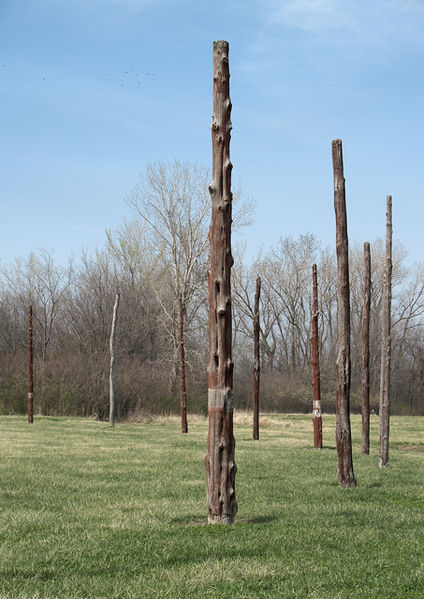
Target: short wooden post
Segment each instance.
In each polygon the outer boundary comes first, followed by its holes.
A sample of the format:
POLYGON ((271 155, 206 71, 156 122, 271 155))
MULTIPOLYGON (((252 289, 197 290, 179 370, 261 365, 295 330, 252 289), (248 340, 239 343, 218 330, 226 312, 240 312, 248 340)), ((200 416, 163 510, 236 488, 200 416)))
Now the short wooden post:
POLYGON ((120 292, 116 293, 114 306, 110 339, 110 364, 109 387, 109 397, 110 401, 109 418, 109 423, 111 427, 114 427, 115 413, 115 404, 114 381, 115 350, 115 339, 117 319, 119 305, 120 299, 120 292))
POLYGON ((389 435, 390 413, 390 392, 391 358, 391 301, 392 253, 392 196, 388 195, 386 199, 386 242, 382 310, 381 364, 380 387, 379 416, 379 467, 384 467, 388 465, 389 459, 389 435))
POLYGON ((185 367, 185 358, 184 335, 184 312, 182 296, 180 292, 178 300, 179 324, 179 357, 180 361, 179 366, 180 388, 180 405, 181 427, 182 433, 188 433, 187 412, 186 384, 185 367))
POLYGON ((27 411, 28 423, 33 423, 34 420, 33 415, 33 322, 32 305, 30 305, 28 311, 28 341, 27 346, 28 358, 28 366, 27 389, 27 411))
POLYGON ((260 276, 257 276, 256 281, 256 288, 254 304, 253 329, 254 347, 253 385, 253 440, 259 440, 259 399, 260 377, 260 347, 259 343, 260 339, 260 317, 259 308, 261 285, 261 280, 260 276))
POLYGON ((313 291, 313 313, 312 317, 311 358, 312 381, 313 401, 313 419, 314 441, 314 448, 318 449, 322 449, 322 416, 320 392, 320 377, 319 354, 318 325, 318 318, 319 314, 318 307, 318 294, 317 271, 317 266, 315 263, 312 267, 313 291))
POLYGON ((362 454, 369 454, 370 407, 370 384, 369 361, 370 357, 369 342, 370 318, 371 284, 371 261, 370 246, 369 242, 364 242, 364 287, 362 321, 362 361, 361 384, 362 410, 362 454))

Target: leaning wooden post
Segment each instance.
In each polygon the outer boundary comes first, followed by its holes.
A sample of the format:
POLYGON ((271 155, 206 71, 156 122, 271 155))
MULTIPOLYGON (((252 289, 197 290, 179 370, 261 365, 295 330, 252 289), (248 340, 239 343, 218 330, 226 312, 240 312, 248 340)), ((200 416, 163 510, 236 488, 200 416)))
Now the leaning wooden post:
POLYGON ((209 232, 210 250, 208 277, 209 312, 208 412, 209 422, 207 450, 204 460, 207 479, 207 500, 208 522, 229 524, 233 523, 237 510, 235 491, 235 481, 236 467, 234 459, 235 443, 233 432, 233 375, 232 344, 231 273, 233 262, 231 250, 232 198, 231 187, 231 165, 229 152, 231 125, 231 104, 229 96, 229 63, 228 58, 229 44, 225 41, 216 41, 213 45, 213 94, 212 149, 213 155, 212 180, 209 188, 212 206, 211 224, 209 232))
POLYGON ((362 407, 362 454, 369 454, 370 407, 370 382, 369 363, 370 357, 369 342, 370 320, 371 282, 371 263, 370 246, 369 242, 364 242, 364 290, 362 320, 362 362, 361 385, 362 407))
POLYGON ((182 296, 180 292, 178 300, 179 322, 179 349, 180 363, 179 367, 180 383, 180 403, 181 425, 182 433, 188 433, 187 415, 186 394, 185 358, 184 337, 184 313, 182 296))
POLYGON ((389 457, 389 430, 390 408, 390 386, 391 364, 391 289, 392 263, 392 196, 388 195, 386 199, 387 201, 386 216, 386 243, 385 262, 383 286, 382 319, 381 358, 380 392, 379 411, 379 467, 384 467, 388 465, 389 457))
POLYGON ((261 280, 260 276, 257 276, 256 281, 256 288, 254 304, 253 329, 254 345, 254 355, 253 378, 253 440, 259 440, 259 398, 260 376, 260 348, 259 344, 260 328, 260 319, 259 306, 261 286, 261 280))
POLYGON ((356 486, 353 468, 350 419, 350 394, 351 372, 350 347, 350 307, 349 284, 348 240, 345 189, 345 182, 343 168, 342 141, 338 139, 332 142, 332 151, 334 182, 334 201, 336 225, 337 282, 337 305, 338 345, 336 365, 336 443, 338 455, 338 474, 339 484, 344 487, 351 487, 356 486))
POLYGON ((28 313, 28 370, 27 393, 27 403, 28 419, 28 423, 33 423, 33 323, 32 306, 29 306, 28 313))
POLYGON ((312 377, 313 405, 313 420, 314 442, 314 448, 318 449, 322 449, 322 417, 320 391, 320 377, 319 354, 318 331, 318 295, 317 272, 317 266, 315 263, 312 267, 313 291, 313 301, 312 332, 311 343, 312 349, 311 363, 312 377))
POLYGON ((110 364, 109 387, 109 400, 110 405, 109 414, 109 423, 111 427, 114 427, 115 409, 114 378, 115 352, 115 340, 117 317, 120 298, 120 292, 116 293, 114 306, 110 339, 110 364))

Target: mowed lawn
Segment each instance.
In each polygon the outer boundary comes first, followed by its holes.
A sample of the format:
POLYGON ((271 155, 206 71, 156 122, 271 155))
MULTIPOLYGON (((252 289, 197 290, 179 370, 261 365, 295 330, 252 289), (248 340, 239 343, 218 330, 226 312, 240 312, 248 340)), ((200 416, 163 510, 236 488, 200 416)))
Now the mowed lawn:
POLYGON ((146 598, 357 598, 424 598, 424 417, 392 417, 390 467, 380 471, 377 464, 377 417, 373 415, 371 431, 372 450, 369 457, 360 454, 360 416, 352 418, 356 489, 340 489, 337 484, 335 438, 335 417, 324 415, 324 450, 311 449, 312 423, 310 415, 263 415, 260 441, 252 441, 249 415, 237 414, 235 428, 237 465, 236 490, 239 509, 235 526, 206 525, 204 455, 208 421, 200 417, 189 418, 189 435, 181 435, 177 418, 167 418, 149 423, 118 423, 114 429, 99 421, 70 418, 36 417, 34 425, 28 425, 23 417, 0 417, 0 597, 21 599, 146 598))

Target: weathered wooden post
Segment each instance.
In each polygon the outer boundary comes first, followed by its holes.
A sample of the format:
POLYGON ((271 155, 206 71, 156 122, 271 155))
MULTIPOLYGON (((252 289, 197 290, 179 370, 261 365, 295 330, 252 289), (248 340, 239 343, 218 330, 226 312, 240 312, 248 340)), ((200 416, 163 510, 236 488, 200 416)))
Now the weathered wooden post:
POLYGON ((338 345, 336 365, 336 443, 338 455, 338 474, 339 484, 344 487, 351 487, 356 486, 353 468, 350 419, 350 394, 351 372, 350 347, 350 307, 349 284, 348 240, 345 189, 345 182, 343 168, 342 140, 338 139, 332 141, 332 150, 334 185, 334 201, 336 225, 337 282, 337 305, 338 345))
POLYGON ((362 320, 362 362, 361 385, 362 409, 362 454, 369 454, 370 407, 369 401, 370 391, 370 384, 369 361, 370 357, 369 342, 370 320, 371 282, 371 263, 370 246, 369 242, 364 242, 364 290, 362 320))
POLYGON ((318 449, 322 449, 322 417, 320 391, 320 377, 319 354, 318 331, 318 295, 317 272, 317 266, 315 263, 312 267, 313 291, 313 301, 312 332, 311 343, 312 349, 311 361, 312 379, 313 403, 313 419, 314 441, 314 448, 318 449))
POLYGON ((260 376, 260 347, 259 343, 260 337, 260 317, 259 308, 261 285, 261 280, 260 276, 257 276, 256 281, 256 288, 254 304, 253 330, 254 346, 253 386, 253 440, 259 440, 259 398, 260 376))
POLYGON ((28 357, 28 366, 27 389, 27 411, 28 423, 33 423, 33 324, 32 305, 30 305, 28 311, 28 341, 27 345, 28 357))
POLYGON ((389 459, 389 431, 390 409, 391 347, 391 295, 392 259, 392 196, 388 195, 386 199, 387 204, 386 211, 386 239, 385 262, 383 286, 382 317, 381 360, 380 390, 379 411, 379 467, 384 467, 388 465, 389 459))
POLYGON ((116 294, 114 306, 110 339, 110 364, 109 387, 109 398, 110 402, 109 411, 109 423, 111 427, 114 427, 115 409, 114 378, 115 352, 115 339, 117 319, 119 305, 120 299, 120 294, 118 291, 116 294))
POLYGON ((179 353, 180 363, 179 367, 180 385, 180 403, 181 425, 182 433, 188 433, 187 415, 186 394, 185 360, 184 333, 184 312, 181 292, 178 299, 179 323, 179 353))
POLYGON ((233 372, 232 349, 231 270, 233 260, 231 249, 232 198, 231 187, 231 174, 232 166, 230 161, 231 103, 229 95, 229 63, 228 59, 229 45, 227 41, 216 41, 213 45, 213 93, 212 148, 213 155, 212 180, 209 188, 212 206, 211 224, 209 232, 210 250, 208 277, 209 312, 208 412, 209 422, 207 450, 204 460, 207 479, 207 500, 208 522, 233 524, 237 510, 235 487, 236 466, 234 461, 235 443, 233 432, 233 372))

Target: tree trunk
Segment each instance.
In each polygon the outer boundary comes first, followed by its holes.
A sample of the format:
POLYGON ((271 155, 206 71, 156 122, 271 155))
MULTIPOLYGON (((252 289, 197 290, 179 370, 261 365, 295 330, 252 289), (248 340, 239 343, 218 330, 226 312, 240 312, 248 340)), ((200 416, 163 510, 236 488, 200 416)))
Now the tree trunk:
POLYGON ((115 409, 114 381, 114 375, 115 353, 114 349, 117 318, 119 304, 120 298, 120 294, 116 293, 115 303, 114 303, 112 323, 110 341, 110 357, 111 355, 110 364, 109 387, 110 410, 109 411, 109 422, 111 427, 114 427, 115 409))
POLYGON ((340 139, 332 141, 332 151, 334 182, 334 201, 336 224, 337 281, 337 305, 338 345, 336 365, 336 443, 338 455, 338 474, 339 484, 344 487, 351 487, 356 486, 353 468, 350 417, 350 394, 351 372, 350 347, 350 308, 349 285, 348 238, 345 193, 345 182, 343 168, 342 141, 340 139))
POLYGON ((318 449, 322 449, 322 417, 320 391, 320 377, 319 354, 318 325, 318 295, 317 272, 317 267, 315 263, 312 268, 313 290, 313 308, 311 345, 312 351, 311 361, 312 379, 313 403, 313 419, 314 441, 314 448, 318 449))
POLYGON ((32 306, 29 306, 28 313, 28 371, 27 394, 27 399, 28 423, 33 423, 33 325, 32 306))
POLYGON ((362 454, 369 454, 370 405, 369 401, 370 395, 370 380, 369 365, 370 355, 369 342, 370 320, 371 281, 371 267, 370 244, 366 241, 364 244, 364 291, 362 321, 362 371, 361 384, 362 406, 362 454))
POLYGON ((384 467, 388 465, 389 457, 389 430, 390 408, 390 385, 391 363, 391 287, 392 265, 392 196, 387 196, 386 221, 386 249, 383 288, 382 323, 381 358, 380 392, 379 411, 379 467, 384 467))
POLYGON ((233 260, 231 250, 232 197, 231 188, 231 165, 229 152, 231 123, 231 104, 229 96, 229 71, 228 56, 229 44, 225 41, 215 41, 213 47, 213 61, 214 65, 213 88, 212 148, 213 152, 212 180, 209 188, 212 206, 211 224, 209 232, 210 252, 208 278, 209 312, 208 410, 209 422, 207 452, 204 459, 207 478, 207 506, 209 523, 233 524, 237 510, 235 487, 236 466, 234 461, 235 443, 233 432, 233 372, 232 349, 231 269, 233 260))
POLYGON ((180 402, 181 424, 182 433, 188 433, 187 415, 186 396, 186 387, 185 364, 184 332, 184 314, 182 297, 180 293, 178 300, 179 318, 179 358, 180 360, 179 365, 180 387, 180 402))
POLYGON ((256 282, 256 289, 254 305, 253 331, 254 343, 254 355, 253 378, 253 440, 259 440, 259 398, 260 376, 260 348, 259 344, 260 326, 260 319, 259 306, 261 286, 261 278, 257 275, 256 282))

